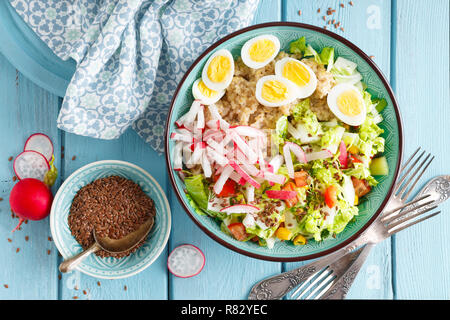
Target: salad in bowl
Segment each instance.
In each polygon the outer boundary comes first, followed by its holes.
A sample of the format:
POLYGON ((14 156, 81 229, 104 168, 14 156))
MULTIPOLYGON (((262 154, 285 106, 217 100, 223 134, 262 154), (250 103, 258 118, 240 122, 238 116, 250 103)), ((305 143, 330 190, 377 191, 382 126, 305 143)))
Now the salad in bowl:
POLYGON ((337 237, 359 213, 358 206, 378 183, 378 178, 389 174, 388 162, 383 154, 385 147, 384 131, 379 125, 384 121, 381 112, 387 104, 386 100, 372 98, 355 62, 337 55, 333 47, 323 47, 319 52, 302 37, 290 42, 287 50, 280 50, 280 40, 272 34, 262 34, 247 40, 236 59, 228 49, 215 50, 203 65, 202 73, 192 84, 191 93, 194 99, 187 111, 177 119, 169 135, 173 145, 171 152, 172 167, 183 181, 186 197, 197 214, 209 216, 218 222, 222 232, 241 242, 249 241, 270 249, 279 241, 288 242, 295 246, 305 245, 310 241, 322 242, 337 237))

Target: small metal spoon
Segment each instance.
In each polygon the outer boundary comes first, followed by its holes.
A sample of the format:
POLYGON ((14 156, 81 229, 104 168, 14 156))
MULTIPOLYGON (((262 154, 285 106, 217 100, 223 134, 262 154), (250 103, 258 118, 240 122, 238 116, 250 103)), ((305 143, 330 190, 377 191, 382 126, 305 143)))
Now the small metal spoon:
POLYGON ((77 267, 87 256, 100 250, 103 250, 109 253, 121 253, 129 250, 133 248, 143 240, 148 234, 152 228, 154 223, 154 218, 152 216, 147 220, 135 231, 119 239, 112 239, 108 237, 98 238, 95 231, 93 235, 95 241, 93 245, 75 256, 64 261, 60 264, 59 269, 63 274, 71 271, 77 267))

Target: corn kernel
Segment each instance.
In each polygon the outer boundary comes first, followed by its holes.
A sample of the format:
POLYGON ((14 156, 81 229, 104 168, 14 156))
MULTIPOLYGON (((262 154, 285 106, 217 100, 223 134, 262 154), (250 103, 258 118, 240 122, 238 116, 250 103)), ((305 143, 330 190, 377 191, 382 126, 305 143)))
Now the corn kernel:
POLYGON ((290 239, 292 234, 288 229, 283 227, 279 227, 276 232, 276 236, 281 240, 288 240, 290 239))
POLYGON ((359 201, 359 197, 355 194, 355 196, 354 205, 358 205, 359 201))
POLYGON ((295 245, 305 245, 307 241, 305 237, 301 235, 298 235, 294 238, 293 243, 295 245))
POLYGON ((280 218, 279 222, 281 223, 285 221, 285 215, 283 214, 280 218))

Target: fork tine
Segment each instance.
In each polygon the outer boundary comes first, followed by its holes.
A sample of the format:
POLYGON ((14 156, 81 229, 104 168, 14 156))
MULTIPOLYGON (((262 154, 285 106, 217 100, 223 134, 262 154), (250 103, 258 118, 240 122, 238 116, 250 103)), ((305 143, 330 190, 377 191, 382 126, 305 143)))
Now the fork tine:
POLYGON ((392 235, 393 235, 409 227, 421 222, 439 214, 442 211, 437 211, 437 212, 430 214, 429 215, 422 218, 414 221, 408 224, 398 228, 394 230, 389 231, 389 234, 392 235))
POLYGON ((299 293, 301 293, 294 299, 299 299, 309 291, 318 282, 324 277, 328 275, 329 274, 328 265, 326 268, 316 273, 306 280, 305 281, 302 285, 293 292, 291 296, 293 297, 299 293), (309 283, 309 285, 302 291, 301 291, 306 284, 307 284, 309 283), (311 283, 308 282, 312 280, 313 280, 311 283), (316 277, 315 279, 313 278, 316 277))
POLYGON ((403 170, 407 167, 409 163, 419 151, 421 149, 420 145, 416 150, 405 163, 401 166, 400 170, 400 174, 402 174, 403 170))
POLYGON ((403 169, 407 171, 403 174, 403 171, 401 177, 397 183, 396 185, 396 189, 394 192, 395 196, 398 192, 398 191, 407 177, 411 171, 422 157, 425 153, 426 151, 424 150, 419 156, 412 164, 411 167, 406 170, 406 167, 403 169))
POLYGON ((418 202, 430 196, 430 194, 426 194, 416 199, 404 204, 397 207, 388 211, 382 213, 381 217, 386 217, 397 211, 398 211, 418 202))
MULTIPOLYGON (((325 278, 310 294, 304 299, 311 299, 316 293, 318 291, 324 288, 324 287, 328 287, 329 285, 333 283, 333 281, 336 277, 332 274, 329 274, 327 278, 325 278)), ((314 297, 314 299, 317 299, 319 297, 314 297)))
MULTIPOLYGON (((402 194, 405 195, 404 193, 405 191, 409 186, 413 178, 417 175, 420 170, 425 164, 428 160, 430 158, 431 154, 429 153, 425 158, 419 165, 412 175, 411 175, 407 181, 401 184, 399 184, 398 189, 401 189, 396 192, 396 196, 398 196, 402 197, 402 194)), ((415 167, 411 167, 407 174, 409 175, 410 170, 411 170, 415 167)), ((414 166, 417 164, 415 161, 414 166)), ((404 198, 401 198, 401 200, 404 200, 404 198)), ((406 173, 405 176, 406 178, 406 173)))
MULTIPOLYGON (((403 200, 408 199, 408 198, 416 185, 420 179, 431 163, 434 159, 435 157, 433 156, 425 166, 422 170, 420 174, 419 174, 407 193, 403 196, 401 200, 403 200)), ((413 176, 411 178, 415 176, 413 174, 413 176)))
POLYGON ((405 223, 406 222, 411 220, 425 213, 435 209, 439 206, 436 205, 431 207, 423 209, 418 212, 408 216, 401 215, 402 219, 396 220, 387 224, 387 228, 388 232, 390 232, 396 227, 405 223))
MULTIPOLYGON (((435 200, 431 200, 431 201, 426 202, 415 207, 410 208, 397 214, 395 212, 388 215, 384 216, 380 219, 383 223, 387 223, 387 224, 404 216, 409 213, 417 210, 421 208, 431 204, 435 202, 435 200)), ((412 203, 408 203, 409 206, 412 203)))

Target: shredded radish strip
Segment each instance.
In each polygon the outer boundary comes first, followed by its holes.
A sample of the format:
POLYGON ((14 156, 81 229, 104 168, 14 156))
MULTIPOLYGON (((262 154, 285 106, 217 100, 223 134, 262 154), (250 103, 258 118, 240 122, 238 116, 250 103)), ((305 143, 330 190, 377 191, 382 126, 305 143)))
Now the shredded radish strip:
POLYGON ((260 208, 256 207, 257 206, 242 204, 244 205, 234 205, 223 208, 219 211, 224 212, 225 212, 229 214, 234 213, 256 213, 260 211, 260 208))
POLYGON ((222 190, 224 185, 230 176, 233 171, 233 169, 231 166, 227 165, 223 170, 221 174, 218 179, 214 185, 213 189, 216 194, 220 194, 222 190))

